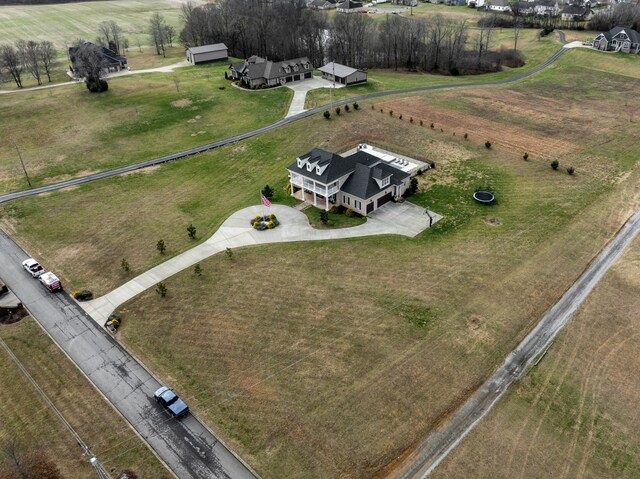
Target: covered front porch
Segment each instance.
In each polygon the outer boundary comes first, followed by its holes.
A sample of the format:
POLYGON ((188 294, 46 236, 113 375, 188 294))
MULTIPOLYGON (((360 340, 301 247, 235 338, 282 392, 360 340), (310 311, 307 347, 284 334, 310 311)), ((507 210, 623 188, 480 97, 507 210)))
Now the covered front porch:
POLYGON ((328 211, 333 205, 326 197, 314 192, 306 191, 303 189, 299 189, 294 192, 292 196, 298 200, 309 204, 321 209, 328 211))

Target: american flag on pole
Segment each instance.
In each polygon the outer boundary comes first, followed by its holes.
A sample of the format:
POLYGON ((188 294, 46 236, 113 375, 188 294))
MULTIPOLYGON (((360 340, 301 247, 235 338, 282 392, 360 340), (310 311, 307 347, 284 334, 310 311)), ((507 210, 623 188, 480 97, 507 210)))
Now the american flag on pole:
POLYGON ((268 198, 261 193, 261 199, 264 206, 269 207, 271 206, 271 203, 268 198))

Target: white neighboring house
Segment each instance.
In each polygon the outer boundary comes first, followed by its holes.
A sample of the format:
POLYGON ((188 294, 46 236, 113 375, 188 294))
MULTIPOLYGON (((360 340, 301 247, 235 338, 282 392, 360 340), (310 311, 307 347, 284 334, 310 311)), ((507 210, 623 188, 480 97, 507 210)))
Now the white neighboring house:
POLYGON ((187 59, 192 65, 220 60, 224 60, 228 58, 228 49, 224 43, 219 43, 207 45, 187 48, 186 53, 187 59))
POLYGON ((596 36, 593 43, 593 48, 606 51, 621 51, 625 53, 640 53, 640 33, 630 28, 619 27, 615 27, 607 32, 601 33, 596 36))
POLYGON ((492 11, 503 12, 511 12, 511 7, 508 1, 506 0, 490 0, 488 5, 488 9, 492 11))
POLYGON ((591 19, 594 15, 593 11, 587 6, 583 6, 572 4, 564 7, 561 13, 561 19, 564 21, 586 21, 591 19))
POLYGON ((488 4, 487 0, 467 0, 467 6, 471 8, 486 8, 488 4))
POLYGON ((288 167, 292 196, 303 201, 309 201, 327 211, 333 206, 343 206, 365 216, 371 213, 389 201, 400 198, 409 186, 411 176, 415 175, 420 167, 416 164, 376 150, 367 144, 358 145, 356 152, 348 156, 343 156, 317 148, 297 158, 295 162, 288 167))
POLYGON ((367 72, 332 62, 330 62, 318 70, 322 72, 322 78, 326 79, 326 80, 338 83, 346 86, 354 84, 362 83, 367 81, 367 72))
POLYGON ((554 17, 558 15, 560 11, 559 6, 557 0, 541 0, 535 3, 534 12, 536 15, 554 17))

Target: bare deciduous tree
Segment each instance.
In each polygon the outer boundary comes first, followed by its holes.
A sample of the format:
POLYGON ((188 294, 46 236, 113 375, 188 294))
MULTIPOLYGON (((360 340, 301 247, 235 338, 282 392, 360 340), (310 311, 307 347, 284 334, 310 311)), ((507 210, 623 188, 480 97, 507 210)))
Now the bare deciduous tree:
POLYGON ((52 66, 55 60, 56 54, 56 50, 52 42, 48 41, 41 41, 38 56, 39 54, 39 59, 47 77, 49 82, 51 82, 51 76, 52 66))
POLYGON ((165 56, 166 28, 166 23, 163 16, 160 13, 156 12, 152 14, 150 20, 149 29, 149 33, 154 43, 157 55, 161 54, 165 56))
POLYGON ((0 66, 9 73, 19 88, 23 87, 21 78, 23 70, 23 66, 22 61, 15 47, 11 45, 4 45, 0 47, 0 66))
POLYGON ((31 40, 27 41, 19 40, 16 43, 17 52, 21 58, 23 64, 26 69, 33 77, 37 82, 38 85, 42 85, 41 78, 40 43, 31 40))

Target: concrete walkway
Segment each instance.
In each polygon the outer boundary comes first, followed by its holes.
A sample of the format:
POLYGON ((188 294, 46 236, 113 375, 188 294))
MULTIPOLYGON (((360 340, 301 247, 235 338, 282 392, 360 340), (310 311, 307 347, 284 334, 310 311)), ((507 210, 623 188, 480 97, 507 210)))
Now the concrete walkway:
POLYGON ((294 91, 294 96, 291 103, 286 117, 290 117, 306 111, 304 107, 307 93, 309 91, 320 88, 344 88, 345 85, 337 84, 321 78, 315 77, 284 85, 286 86, 294 91))
MULTIPOLYGON (((271 208, 256 206, 243 209, 231 215, 213 236, 203 243, 151 269, 105 295, 91 301, 79 303, 84 309, 100 326, 104 325, 111 313, 122 304, 177 273, 229 248, 284 242, 325 240, 391 234, 395 234, 413 237, 429 227, 429 218, 423 209, 408 202, 402 203, 388 203, 369 216, 367 222, 356 227, 337 229, 315 229, 311 227, 305 214, 291 207, 273 204, 271 208), (267 211, 276 215, 281 224, 273 230, 257 231, 250 226, 250 220, 257 215, 262 215, 267 211)), ((441 216, 431 212, 434 224, 440 220, 441 216)))

